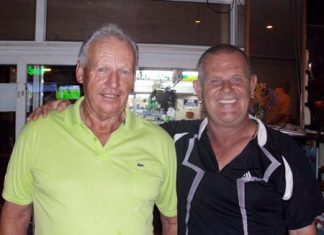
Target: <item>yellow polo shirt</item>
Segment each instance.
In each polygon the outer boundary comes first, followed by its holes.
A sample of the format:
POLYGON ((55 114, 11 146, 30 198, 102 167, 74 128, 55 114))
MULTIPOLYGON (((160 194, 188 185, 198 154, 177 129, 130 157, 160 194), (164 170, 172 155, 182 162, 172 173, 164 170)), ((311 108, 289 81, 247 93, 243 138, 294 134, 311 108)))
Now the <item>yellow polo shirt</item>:
POLYGON ((172 217, 176 215, 176 156, 173 142, 166 132, 159 127, 139 118, 127 108, 125 121, 111 136, 107 144, 103 146, 93 133, 81 121, 79 111, 82 98, 62 112, 51 112, 47 118, 42 118, 25 126, 16 144, 8 166, 3 193, 4 199, 10 202, 23 205, 33 203, 34 210, 36 235, 87 235, 91 234, 100 235, 153 235, 152 218, 153 205, 157 205, 162 214, 172 217))

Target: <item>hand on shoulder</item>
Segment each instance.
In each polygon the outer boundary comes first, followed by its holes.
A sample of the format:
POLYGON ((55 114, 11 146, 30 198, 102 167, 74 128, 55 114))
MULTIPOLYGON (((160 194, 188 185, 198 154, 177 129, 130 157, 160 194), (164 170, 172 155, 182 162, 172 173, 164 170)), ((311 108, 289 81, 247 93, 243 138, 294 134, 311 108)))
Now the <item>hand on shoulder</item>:
POLYGON ((27 120, 28 121, 32 121, 36 120, 40 117, 46 117, 50 111, 55 111, 53 110, 60 111, 61 111, 71 104, 72 103, 68 100, 54 100, 52 101, 48 101, 43 105, 34 110, 31 114, 28 115, 27 120))

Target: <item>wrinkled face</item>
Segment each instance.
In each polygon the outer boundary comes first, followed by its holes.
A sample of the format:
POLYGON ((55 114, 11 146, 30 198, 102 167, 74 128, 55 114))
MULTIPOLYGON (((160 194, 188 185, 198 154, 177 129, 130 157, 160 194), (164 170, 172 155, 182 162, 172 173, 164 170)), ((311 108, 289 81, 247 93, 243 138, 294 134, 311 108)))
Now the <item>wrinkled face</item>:
POLYGON ((249 105, 251 95, 256 83, 256 76, 252 76, 249 78, 247 66, 240 54, 236 53, 228 53, 225 52, 214 55, 208 55, 203 63, 200 71, 200 75, 203 82, 197 81, 194 83, 194 87, 198 95, 202 101, 207 111, 207 116, 210 122, 216 125, 224 127, 233 127, 238 126, 248 119, 249 105))
POLYGON ((131 47, 115 38, 111 37, 112 38, 100 39, 97 41, 89 48, 88 55, 88 64, 83 68, 79 63, 76 73, 78 82, 83 83, 83 87, 85 96, 85 106, 90 112, 98 117, 107 118, 119 115, 123 112, 127 104, 128 96, 133 88, 135 79, 135 58, 131 47))

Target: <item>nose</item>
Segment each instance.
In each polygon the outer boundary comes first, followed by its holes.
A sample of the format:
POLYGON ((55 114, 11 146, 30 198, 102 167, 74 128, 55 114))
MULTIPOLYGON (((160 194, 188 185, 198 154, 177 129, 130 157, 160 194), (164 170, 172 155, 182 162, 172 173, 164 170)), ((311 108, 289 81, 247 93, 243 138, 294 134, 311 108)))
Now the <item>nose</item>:
POLYGON ((230 81, 231 80, 223 80, 221 89, 224 90, 231 90, 232 89, 232 85, 230 81))
POLYGON ((119 83, 119 77, 117 72, 116 71, 112 71, 108 76, 107 81, 106 79, 106 84, 110 87, 114 88, 118 87, 119 83))

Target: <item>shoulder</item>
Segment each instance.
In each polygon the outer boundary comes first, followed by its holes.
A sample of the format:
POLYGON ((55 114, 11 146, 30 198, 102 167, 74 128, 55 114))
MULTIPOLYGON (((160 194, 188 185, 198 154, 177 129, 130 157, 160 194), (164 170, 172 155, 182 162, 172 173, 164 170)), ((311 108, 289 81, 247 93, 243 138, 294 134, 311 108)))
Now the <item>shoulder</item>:
POLYGON ((280 145, 286 148, 290 146, 291 145, 297 145, 297 143, 293 137, 289 135, 278 130, 276 130, 272 128, 267 126, 266 129, 267 129, 268 137, 269 142, 273 144, 275 143, 278 145, 280 145))
POLYGON ((173 141, 168 133, 162 128, 158 125, 144 119, 135 115, 134 114, 134 118, 132 122, 129 126, 130 130, 136 131, 136 133, 140 134, 143 138, 144 139, 149 139, 150 142, 155 141, 161 142, 161 144, 168 143, 172 143, 173 145, 173 141))
POLYGON ((29 132, 40 132, 53 131, 56 126, 56 125, 60 124, 60 125, 66 121, 68 116, 71 114, 71 109, 69 106, 68 108, 62 111, 52 111, 45 117, 40 117, 36 120, 27 122, 22 131, 22 133, 29 132))
POLYGON ((268 135, 268 140, 267 145, 270 150, 278 153, 283 157, 290 163, 295 163, 299 162, 301 164, 306 164, 307 160, 307 159, 304 152, 303 152, 301 144, 300 144, 291 136, 285 133, 283 133, 277 130, 275 130, 269 127, 267 127, 268 135))

